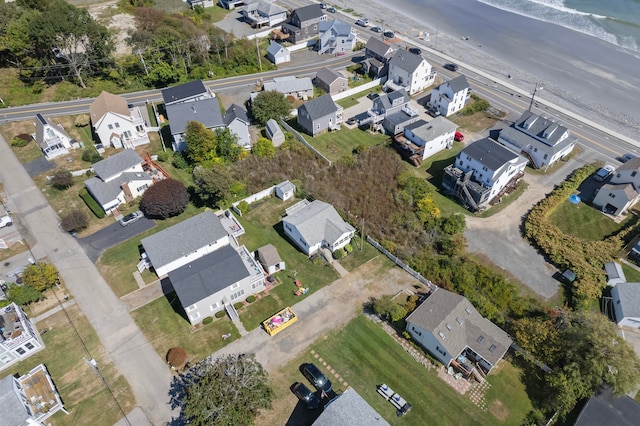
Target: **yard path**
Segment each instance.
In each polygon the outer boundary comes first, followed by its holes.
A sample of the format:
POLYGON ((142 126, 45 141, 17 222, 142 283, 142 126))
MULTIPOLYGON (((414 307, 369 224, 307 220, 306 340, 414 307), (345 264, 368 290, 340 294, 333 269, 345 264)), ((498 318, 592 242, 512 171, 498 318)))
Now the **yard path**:
POLYGON ((544 257, 522 237, 520 227, 525 216, 535 204, 544 198, 553 188, 555 184, 562 181, 576 168, 580 166, 583 161, 571 159, 554 172, 548 175, 527 174, 525 177, 528 187, 520 197, 505 209, 487 218, 466 216, 467 228, 464 234, 468 244, 467 251, 473 253, 479 253, 487 257, 495 264, 510 273, 537 294, 547 299, 554 297, 559 290, 559 283, 552 277, 556 270, 554 266, 548 263, 544 257))

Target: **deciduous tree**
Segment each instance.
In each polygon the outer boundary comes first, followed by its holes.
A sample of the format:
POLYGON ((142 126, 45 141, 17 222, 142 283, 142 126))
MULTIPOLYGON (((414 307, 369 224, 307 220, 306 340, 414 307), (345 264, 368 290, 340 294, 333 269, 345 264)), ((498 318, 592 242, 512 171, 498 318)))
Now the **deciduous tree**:
POLYGON ((251 107, 251 111, 254 118, 260 125, 265 125, 269 119, 278 119, 287 117, 291 113, 292 105, 290 101, 281 93, 274 91, 263 91, 258 94, 252 103, 251 107))
POLYGON ((178 215, 184 211, 189 201, 189 195, 186 188, 181 182, 174 179, 165 179, 156 183, 146 190, 140 201, 140 208, 146 216, 163 219, 178 215))
POLYGON ((71 171, 66 169, 60 169, 55 172, 54 176, 50 180, 51 185, 58 189, 63 190, 68 188, 73 185, 73 177, 71 171))
POLYGON ((273 158, 275 154, 275 149, 272 142, 268 139, 260 136, 252 148, 252 153, 257 156, 263 158, 273 158))
POLYGON ((222 129, 216 129, 214 133, 216 141, 216 156, 227 162, 234 162, 239 159, 243 152, 243 148, 238 145, 238 137, 227 128, 222 129))
POLYGON ((231 195, 231 188, 233 183, 233 179, 227 168, 222 165, 215 164, 210 168, 199 167, 194 168, 193 176, 196 194, 204 201, 214 205, 222 205, 231 195))
POLYGON ((78 232, 84 230, 88 225, 88 217, 86 213, 82 210, 74 208, 62 217, 61 225, 64 230, 68 232, 78 232))
POLYGON ((196 121, 189 121, 186 126, 185 131, 185 140, 187 147, 185 155, 190 163, 194 164, 200 164, 214 160, 216 156, 217 140, 215 134, 201 123, 196 121))
POLYGON ((6 292, 7 297, 10 301, 22 306, 44 299, 44 296, 41 291, 39 291, 28 285, 23 285, 9 284, 8 288, 6 292))
POLYGON ((58 282, 59 276, 57 268, 52 264, 41 262, 30 265, 24 270, 22 275, 23 283, 41 292, 50 288, 58 282))

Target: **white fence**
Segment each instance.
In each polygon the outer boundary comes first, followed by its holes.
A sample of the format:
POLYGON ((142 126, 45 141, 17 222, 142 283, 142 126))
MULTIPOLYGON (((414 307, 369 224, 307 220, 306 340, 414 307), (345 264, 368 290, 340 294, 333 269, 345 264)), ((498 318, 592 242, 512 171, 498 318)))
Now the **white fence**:
POLYGON ((280 123, 285 129, 291 133, 310 150, 319 157, 323 159, 331 166, 332 162, 318 150, 306 141, 306 139, 298 132, 286 123, 284 120, 280 119, 280 123))
POLYGON ((235 211, 238 211, 237 206, 244 201, 248 204, 251 204, 262 199, 269 197, 274 193, 275 185, 256 193, 251 195, 247 197, 242 200, 235 202, 232 205, 235 211))
POLYGON ((256 38, 261 38, 269 36, 273 30, 272 28, 268 28, 267 30, 260 32, 248 35, 245 37, 249 40, 252 40, 256 38))
POLYGON ((295 45, 287 46, 286 48, 291 52, 292 52, 308 48, 315 45, 317 43, 317 39, 313 39, 306 42, 300 43, 295 45))
POLYGON ((73 177, 76 177, 86 175, 86 174, 89 170, 93 170, 90 168, 86 168, 88 169, 84 169, 76 171, 72 171, 71 173, 73 177))
POLYGON ((331 96, 334 101, 340 100, 361 92, 372 88, 382 84, 386 81, 386 77, 383 77, 364 84, 339 93, 331 96))

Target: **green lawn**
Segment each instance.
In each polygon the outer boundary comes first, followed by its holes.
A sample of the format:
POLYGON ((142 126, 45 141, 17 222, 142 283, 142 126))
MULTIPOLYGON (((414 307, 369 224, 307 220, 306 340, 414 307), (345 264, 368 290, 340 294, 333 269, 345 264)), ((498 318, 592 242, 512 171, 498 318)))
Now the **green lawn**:
POLYGON ((349 254, 344 258, 339 260, 339 262, 347 271, 352 271, 361 265, 380 255, 384 257, 377 249, 365 241, 362 245, 362 250, 360 250, 362 240, 357 233, 351 243, 353 247, 353 252, 349 254))
POLYGON ((160 356, 164 359, 169 349, 176 347, 181 347, 186 350, 192 363, 197 362, 239 337, 239 333, 229 318, 214 319, 213 323, 204 326, 192 333, 190 323, 182 316, 178 312, 184 313, 175 293, 171 293, 166 297, 162 297, 132 312, 132 316, 138 326, 160 356), (232 334, 231 339, 223 340, 221 336, 228 333, 232 334))
POLYGON ((338 101, 336 103, 345 109, 355 105, 359 102, 359 99, 371 93, 376 93, 381 94, 382 85, 361 91, 338 101))
POLYGON ((623 262, 622 261, 621 266, 625 275, 627 282, 640 282, 640 271, 630 266, 623 262))
POLYGON ((378 133, 371 133, 366 130, 362 130, 358 128, 352 129, 341 128, 341 130, 333 132, 327 132, 315 137, 305 136, 306 140, 332 161, 336 161, 344 157, 349 155, 359 146, 369 147, 389 143, 389 136, 378 133))
MULTIPOLYGON (((461 395, 437 377, 435 369, 427 370, 410 356, 388 335, 379 326, 360 315, 341 330, 317 341, 310 347, 381 415, 392 425, 494 425, 499 424, 520 425, 525 415, 531 407, 523 385, 519 380, 519 372, 510 365, 501 366, 500 371, 488 380, 492 383, 488 396, 489 411, 483 411, 471 402, 468 396, 461 395), (412 410, 402 418, 396 417, 395 408, 376 393, 376 386, 384 382, 405 398, 412 406, 412 410), (497 417, 490 412, 496 412, 497 417)), ((290 363, 280 371, 276 383, 276 395, 283 395, 282 398, 294 398, 285 386, 289 386, 295 381, 305 381, 297 369, 301 363, 313 361, 326 372, 326 368, 308 352, 290 363)), ((331 376, 336 391, 341 392, 345 390, 336 379, 331 376)))
POLYGON ((612 220, 593 208, 584 203, 574 204, 565 199, 550 216, 549 221, 560 228, 564 233, 572 235, 588 240, 599 241, 610 235, 614 234, 624 227, 635 216, 629 215, 619 224, 612 220))
POLYGON ((63 312, 57 313, 37 324, 39 331, 47 330, 42 336, 45 348, 21 362, 6 369, 0 373, 0 377, 16 374, 23 375, 39 364, 44 363, 48 370, 69 414, 58 412, 47 421, 56 426, 86 424, 89 419, 92 425, 112 425, 120 418, 121 414, 100 378, 85 361, 90 357, 84 350, 82 342, 86 345, 91 355, 98 363, 99 368, 124 411, 129 412, 136 404, 128 384, 124 376, 120 375, 102 346, 97 335, 77 306, 73 306, 66 309, 82 340, 81 343, 63 312))

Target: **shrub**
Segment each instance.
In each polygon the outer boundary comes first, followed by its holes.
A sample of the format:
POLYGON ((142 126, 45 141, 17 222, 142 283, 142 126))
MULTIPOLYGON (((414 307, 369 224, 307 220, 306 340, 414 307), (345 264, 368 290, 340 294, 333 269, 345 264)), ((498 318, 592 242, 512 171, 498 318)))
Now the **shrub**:
POLYGON ((90 124, 90 118, 88 114, 82 114, 77 116, 73 124, 77 127, 84 127, 90 124))
POLYGON ((77 209, 73 209, 63 216, 61 221, 61 225, 64 230, 68 232, 78 232, 84 230, 88 225, 88 219, 87 215, 84 211, 77 209))
POLYGON ((164 219, 178 215, 184 211, 189 201, 189 195, 187 190, 182 183, 174 179, 165 179, 156 183, 146 190, 140 201, 140 208, 146 216, 153 218, 160 218, 164 219))
POLYGON ((255 302, 257 299, 255 295, 252 295, 247 297, 246 302, 251 303, 255 302))
POLYGON ((162 152, 157 155, 157 157, 158 161, 163 162, 167 162, 167 161, 169 157, 169 153, 167 152, 162 152))
POLYGON ((205 325, 211 324, 213 322, 213 318, 211 316, 207 316, 209 317, 204 318, 202 322, 205 325))
POLYGON ((38 290, 28 285, 23 285, 9 284, 8 288, 6 291, 7 298, 11 301, 19 305, 23 306, 44 299, 44 295, 38 290))
POLYGON ((100 219, 105 218, 105 213, 101 206, 97 202, 89 193, 85 187, 80 192, 80 196, 88 207, 89 207, 96 217, 100 219))
POLYGON ((340 249, 333 252, 333 257, 336 259, 341 259, 345 257, 346 255, 346 254, 345 250, 341 249, 340 249))
MULTIPOLYGON (((178 367, 182 366, 187 360, 187 352, 183 348, 179 347, 174 347, 169 350, 166 356, 166 360, 171 366, 178 367)), ((211 317, 206 317, 209 318, 211 317)))
POLYGON ((353 247, 351 243, 347 244, 344 248, 344 249, 346 252, 347 253, 352 253, 353 251, 353 247))
POLYGON ((83 161, 93 164, 97 162, 102 160, 102 158, 94 146, 90 146, 86 148, 85 148, 81 157, 83 161))
POLYGON ((51 185, 57 189, 61 190, 65 190, 73 185, 73 177, 71 171, 64 169, 60 169, 55 172, 54 176, 50 180, 51 185))
POLYGON ((215 316, 217 318, 223 318, 226 314, 225 310, 221 310, 217 312, 216 311, 215 316))
POLYGON ((180 169, 187 169, 190 167, 187 161, 181 153, 175 153, 173 157, 172 164, 175 168, 180 169))
POLYGON ((472 115, 478 112, 487 111, 490 106, 489 102, 475 94, 471 95, 472 100, 461 112, 462 115, 467 116, 472 115))
POLYGON ((238 209, 244 214, 250 211, 250 207, 248 203, 245 201, 241 201, 237 206, 238 209))
POLYGON ((11 146, 21 148, 21 147, 25 147, 29 142, 29 140, 26 140, 18 137, 14 137, 11 142, 11 146))
POLYGON ((242 309, 241 308, 245 305, 241 302, 237 302, 233 305, 236 310, 242 309))

